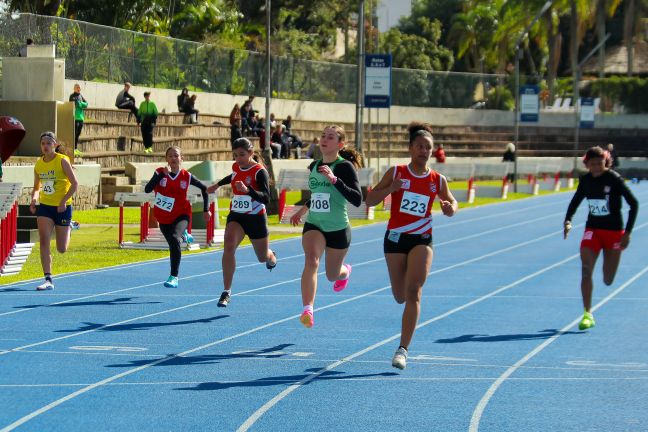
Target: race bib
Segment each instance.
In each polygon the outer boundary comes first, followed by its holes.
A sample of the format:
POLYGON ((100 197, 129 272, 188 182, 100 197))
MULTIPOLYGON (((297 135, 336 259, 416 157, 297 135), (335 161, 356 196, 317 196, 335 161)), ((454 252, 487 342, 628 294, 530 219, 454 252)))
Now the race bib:
POLYGON ((55 191, 54 186, 54 181, 45 181, 43 184, 43 194, 47 195, 51 195, 54 194, 55 191))
POLYGON ((311 202, 310 211, 313 212, 327 213, 331 211, 330 206, 330 193, 313 193, 311 196, 311 202))
POLYGON ((165 211, 170 212, 172 211, 174 206, 175 200, 175 198, 167 197, 159 193, 157 193, 155 197, 155 201, 154 203, 155 207, 157 207, 165 211))
POLYGON ((428 195, 423 195, 407 191, 405 191, 401 200, 400 207, 400 212, 412 215, 419 217, 423 217, 426 215, 429 202, 430 198, 428 195))
POLYGON ((249 212, 252 208, 252 198, 248 195, 233 195, 231 203, 232 204, 231 209, 232 211, 241 213, 245 213, 249 212))
POLYGON ((610 215, 609 205, 607 200, 603 199, 588 199, 589 211, 592 216, 606 216, 610 215))

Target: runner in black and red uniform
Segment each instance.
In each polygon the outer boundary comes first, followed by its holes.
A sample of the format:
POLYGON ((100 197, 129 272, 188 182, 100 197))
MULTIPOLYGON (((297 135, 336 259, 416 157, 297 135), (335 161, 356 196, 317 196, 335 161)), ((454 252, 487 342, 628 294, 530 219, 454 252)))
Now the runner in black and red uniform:
POLYGON ((249 237, 258 260, 266 263, 266 268, 271 270, 275 267, 277 262, 275 253, 269 249, 269 234, 267 226, 266 205, 269 201, 269 178, 268 173, 258 157, 254 154, 253 145, 247 138, 239 138, 233 142, 232 149, 235 162, 232 166, 232 173, 207 189, 210 194, 220 186, 231 184, 232 190, 232 197, 224 235, 224 248, 222 260, 223 282, 224 288, 218 303, 218 307, 226 307, 231 300, 231 287, 236 265, 235 251, 246 235, 249 237))
POLYGON ((564 223, 564 236, 565 240, 572 227, 571 219, 583 199, 587 199, 589 210, 585 231, 580 246, 582 266, 581 292, 583 298, 584 314, 579 326, 580 331, 594 326, 595 322, 591 309, 593 285, 592 276, 593 270, 600 251, 603 250, 603 280, 606 285, 612 285, 619 264, 622 250, 629 245, 631 233, 638 213, 638 202, 619 174, 610 169, 610 160, 608 152, 599 147, 593 147, 587 150, 583 160, 589 172, 581 177, 576 192, 569 205, 564 223), (624 231, 621 212, 622 206, 622 196, 630 207, 628 218, 624 231))
POLYGON ((410 163, 389 168, 382 179, 368 195, 366 201, 367 206, 376 205, 391 194, 392 198, 391 212, 384 241, 384 251, 391 282, 393 295, 398 304, 405 303, 402 321, 400 345, 393 357, 392 364, 396 368, 405 369, 409 346, 419 318, 422 289, 432 263, 433 254, 432 243, 432 203, 438 196, 443 214, 447 216, 453 216, 459 207, 449 189, 446 177, 427 167, 433 148, 432 128, 426 124, 414 122, 409 125, 409 150, 411 157, 410 163))
POLYGON ((168 166, 157 168, 151 179, 145 187, 145 193, 155 192, 154 215, 159 222, 160 230, 169 244, 171 269, 169 278, 163 285, 172 288, 178 288, 178 278, 181 255, 181 246, 183 242, 191 243, 190 236, 187 232, 191 211, 191 205, 187 198, 187 193, 190 185, 196 186, 202 193, 204 211, 203 216, 206 223, 211 217, 208 208, 208 196, 206 191, 207 187, 201 181, 185 170, 181 168, 182 156, 180 147, 170 146, 166 151, 166 159, 168 166))

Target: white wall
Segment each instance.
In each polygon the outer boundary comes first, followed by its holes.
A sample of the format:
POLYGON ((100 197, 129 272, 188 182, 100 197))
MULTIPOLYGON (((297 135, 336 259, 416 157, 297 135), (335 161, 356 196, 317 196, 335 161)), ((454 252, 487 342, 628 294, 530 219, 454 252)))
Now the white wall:
MULTIPOLYGON (((513 126, 514 122, 513 112, 489 110, 431 108, 393 106, 391 110, 391 124, 406 124, 413 120, 425 121, 435 125, 449 126, 456 125, 513 126)), ((293 100, 273 99, 271 103, 271 110, 279 118, 284 118, 289 115, 298 120, 321 121, 344 123, 353 123, 355 118, 355 105, 351 104, 297 101, 293 100)), ((124 85, 66 80, 67 94, 72 93, 74 83, 79 83, 82 88, 82 93, 92 107, 105 108, 114 108, 116 95, 124 85)), ((233 96, 234 95, 197 92, 196 108, 205 113, 229 116, 234 103, 242 104, 247 98, 245 95, 233 96)), ((177 112, 176 98, 180 90, 159 89, 135 86, 130 89, 138 104, 143 100, 143 92, 148 90, 152 92, 151 97, 160 111, 177 112)), ((648 115, 622 115, 598 114, 595 119, 597 127, 616 128, 648 128, 648 115)), ((543 111, 540 116, 540 122, 532 125, 551 127, 573 127, 575 123, 573 112, 549 112, 543 111)), ((257 97, 254 102, 254 108, 264 114, 265 106, 265 98, 257 97)), ((381 110, 380 115, 381 123, 387 124, 387 110, 381 110)), ((365 123, 369 117, 365 110, 365 123)), ((372 118, 376 119, 375 109, 372 118)))

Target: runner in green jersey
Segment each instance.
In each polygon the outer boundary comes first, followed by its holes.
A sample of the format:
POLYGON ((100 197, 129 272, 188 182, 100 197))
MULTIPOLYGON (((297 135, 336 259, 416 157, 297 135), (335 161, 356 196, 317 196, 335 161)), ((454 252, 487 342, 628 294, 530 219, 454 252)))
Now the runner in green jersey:
POLYGON ((317 287, 317 275, 320 259, 326 250, 325 266, 327 279, 333 283, 333 290, 338 292, 347 287, 352 267, 344 262, 351 240, 351 230, 348 219, 346 201, 357 207, 361 205, 362 195, 356 171, 359 166, 359 155, 353 150, 345 148, 345 133, 342 127, 334 125, 325 128, 320 139, 320 147, 323 159, 314 161, 309 167, 309 186, 311 193, 311 199, 291 217, 291 224, 296 225, 300 224, 304 213, 309 212, 303 230, 302 244, 305 255, 305 263, 301 281, 302 300, 304 308, 299 320, 305 327, 310 328, 314 325, 313 308, 317 287))

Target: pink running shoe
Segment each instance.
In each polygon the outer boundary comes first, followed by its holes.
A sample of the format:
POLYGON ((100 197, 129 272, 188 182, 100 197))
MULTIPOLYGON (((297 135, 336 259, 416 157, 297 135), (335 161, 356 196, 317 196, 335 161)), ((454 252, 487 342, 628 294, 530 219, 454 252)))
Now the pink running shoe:
POLYGON ((339 292, 343 290, 347 287, 349 281, 352 268, 350 264, 343 264, 347 269, 348 273, 346 279, 340 280, 336 280, 333 285, 333 289, 335 292, 339 292))
POLYGON ((307 328, 312 328, 314 324, 314 320, 313 313, 310 311, 304 311, 300 317, 300 322, 307 328))

